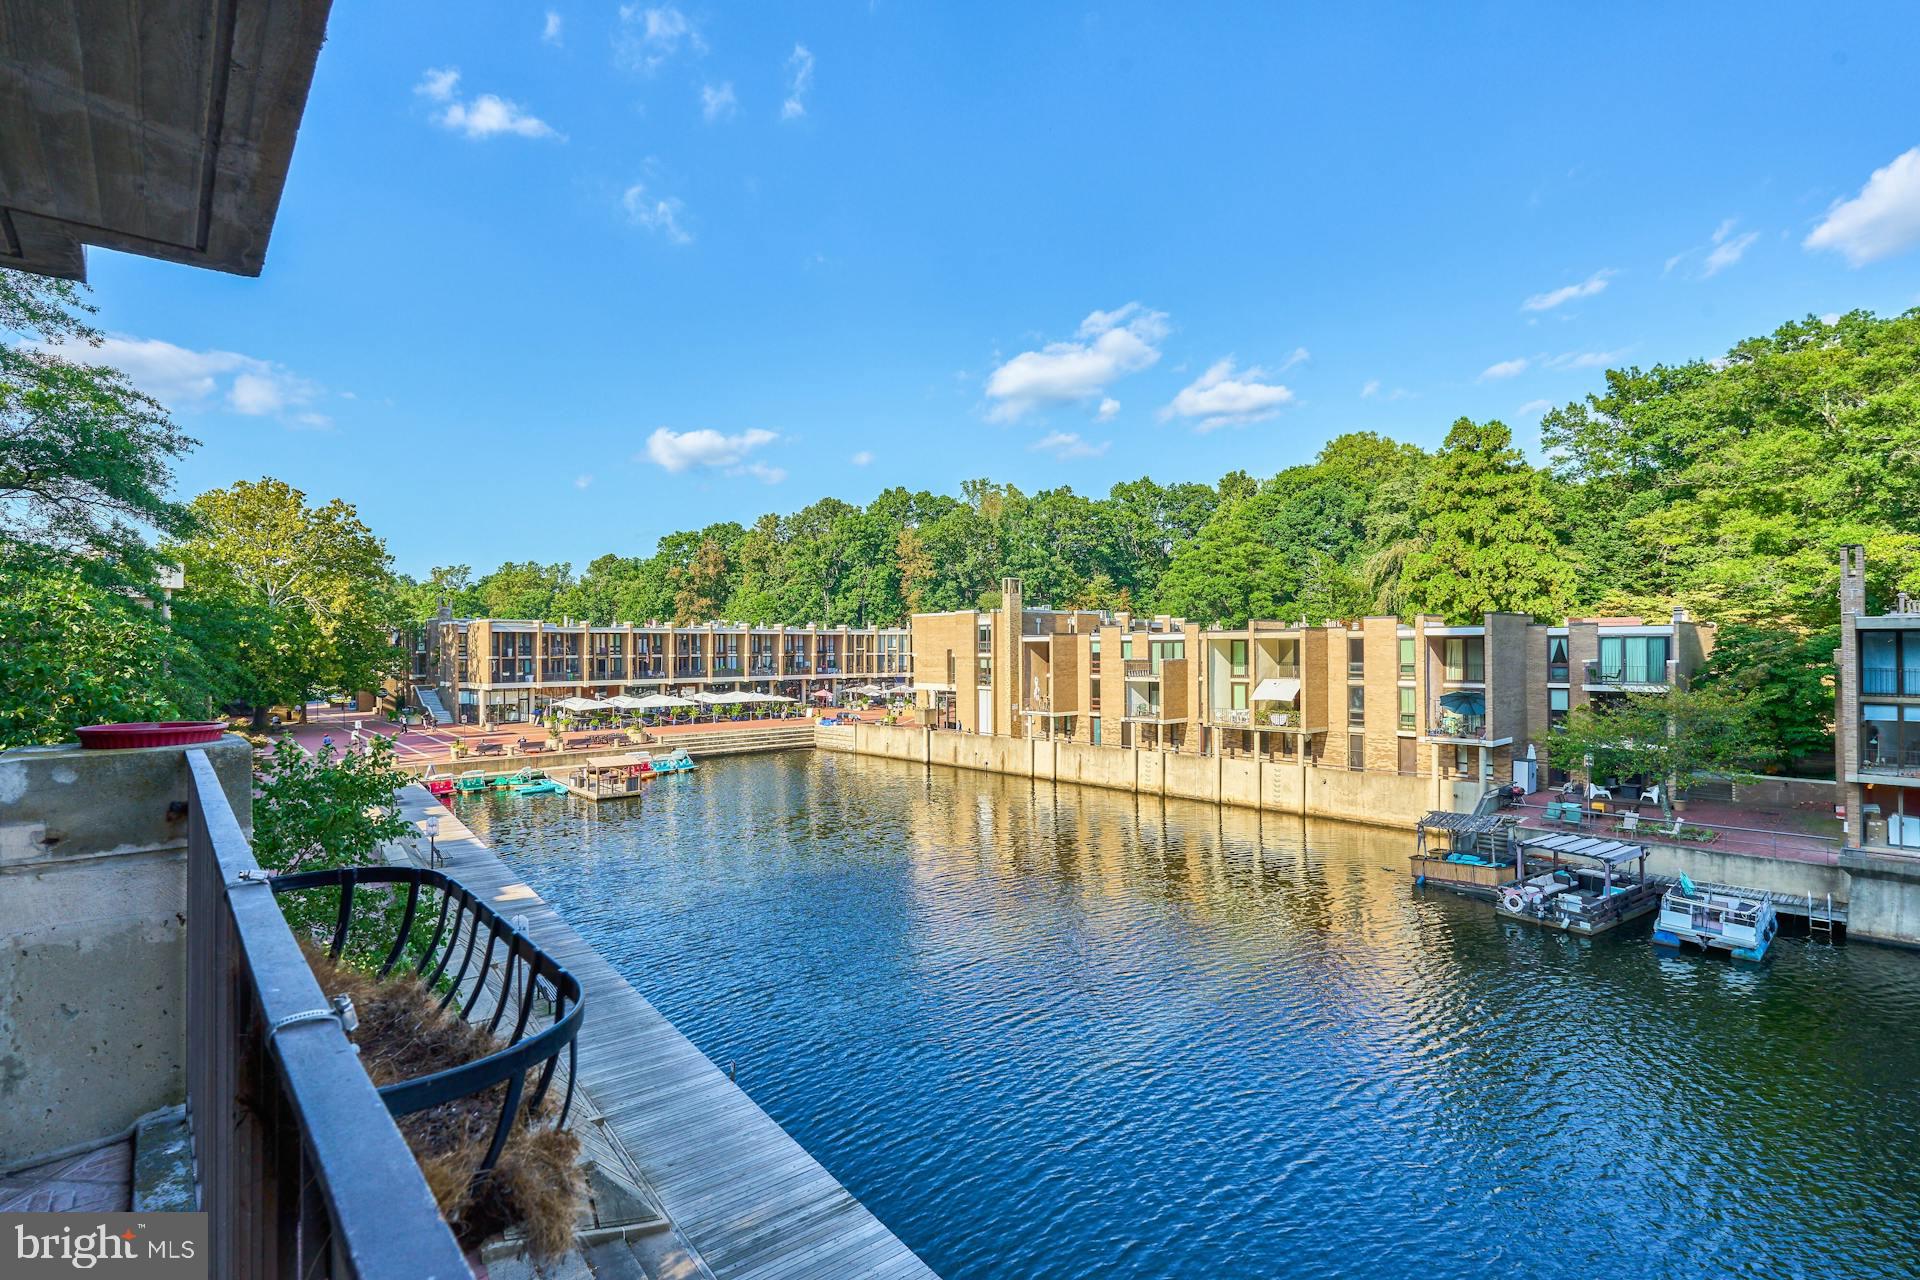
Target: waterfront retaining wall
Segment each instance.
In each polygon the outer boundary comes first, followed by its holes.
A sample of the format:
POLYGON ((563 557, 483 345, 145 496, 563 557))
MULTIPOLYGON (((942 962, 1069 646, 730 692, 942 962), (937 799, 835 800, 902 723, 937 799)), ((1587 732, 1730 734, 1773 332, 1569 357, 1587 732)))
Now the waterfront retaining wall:
POLYGON ((860 724, 819 727, 814 741, 819 748, 933 765, 941 765, 1195 801, 1409 829, 1428 811, 1438 808, 1472 808, 1479 796, 1478 785, 1418 776, 1313 767, 1256 758, 1160 752, 1046 739, 1021 739, 932 730, 923 727, 860 724))
MULTIPOLYGON (((188 772, 183 747, 88 752, 67 746, 13 749, 0 756, 0 992, 0 1165, 115 1134, 145 1113, 184 1098, 186 875, 188 772)), ((251 750, 243 739, 230 736, 204 747, 245 830, 251 830, 251 750)))

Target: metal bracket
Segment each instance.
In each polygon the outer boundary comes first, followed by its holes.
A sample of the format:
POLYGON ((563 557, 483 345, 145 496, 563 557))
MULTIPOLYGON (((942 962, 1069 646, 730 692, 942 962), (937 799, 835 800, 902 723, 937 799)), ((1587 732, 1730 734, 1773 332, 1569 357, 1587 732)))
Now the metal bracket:
POLYGON ((271 875, 264 870, 256 868, 246 868, 241 870, 235 879, 227 882, 225 886, 229 890, 248 885, 270 885, 271 875))
POLYGON ((277 1020, 268 1028, 266 1039, 269 1046, 280 1031, 290 1026, 306 1022, 327 1019, 338 1020, 343 1034, 351 1034, 358 1026, 357 1014, 349 995, 341 994, 332 998, 330 1007, 306 1010, 287 1015, 277 1020))

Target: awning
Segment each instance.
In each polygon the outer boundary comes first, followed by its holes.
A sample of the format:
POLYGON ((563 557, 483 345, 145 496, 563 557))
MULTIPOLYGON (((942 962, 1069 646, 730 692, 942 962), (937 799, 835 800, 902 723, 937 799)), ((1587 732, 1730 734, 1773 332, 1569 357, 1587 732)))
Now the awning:
POLYGON ((602 756, 590 757, 587 763, 589 768, 597 770, 607 770, 633 767, 650 761, 650 757, 644 757, 633 755, 620 755, 616 756, 602 756))
POLYGON ((1551 852, 1561 856, 1587 859, 1610 867, 1646 856, 1648 850, 1644 845, 1582 835, 1569 832, 1522 839, 1522 848, 1528 852, 1539 851, 1551 852))
POLYGON ((1264 679, 1258 683, 1251 695, 1252 701, 1268 701, 1291 702, 1298 697, 1301 687, 1301 680, 1293 677, 1277 677, 1264 679))

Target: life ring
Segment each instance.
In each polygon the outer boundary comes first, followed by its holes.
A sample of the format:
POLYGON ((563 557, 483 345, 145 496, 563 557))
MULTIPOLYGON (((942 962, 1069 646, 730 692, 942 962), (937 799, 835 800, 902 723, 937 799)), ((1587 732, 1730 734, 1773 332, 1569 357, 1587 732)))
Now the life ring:
POLYGON ((1522 912, 1525 906, 1525 900, 1522 894, 1516 889, 1509 888, 1502 891, 1502 904, 1506 910, 1516 913, 1522 912))

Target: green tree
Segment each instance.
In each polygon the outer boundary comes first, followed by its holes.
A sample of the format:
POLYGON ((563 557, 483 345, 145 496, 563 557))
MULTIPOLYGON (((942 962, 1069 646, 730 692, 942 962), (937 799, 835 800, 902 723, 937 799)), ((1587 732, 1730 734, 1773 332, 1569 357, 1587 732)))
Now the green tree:
MULTIPOLYGON (((73 568, 17 556, 0 557, 0 675, 0 748, 72 740, 74 728, 101 723, 180 718, 192 703, 190 653, 183 650, 157 610, 123 590, 101 587, 73 568)), ((195 707, 192 714, 205 715, 205 707, 195 707)))
POLYGON ((1763 740, 1760 710, 1740 692, 1723 686, 1626 695, 1617 705, 1590 703, 1575 708, 1546 741, 1549 762, 1567 771, 1585 771, 1588 758, 1592 760, 1591 778, 1642 777, 1661 780, 1661 809, 1671 816, 1674 792, 1706 780, 1746 776, 1777 758, 1777 751, 1763 740))
MULTIPOLYGON (((279 874, 378 864, 382 845, 412 835, 415 829, 397 812, 396 793, 412 779, 395 767, 392 743, 376 734, 360 749, 310 755, 287 736, 255 767, 253 850, 262 867, 279 874)), ((362 967, 374 967, 383 959, 402 921, 403 895, 386 888, 362 888, 355 893, 355 924, 342 957, 362 967)), ((330 938, 337 919, 338 891, 304 890, 282 897, 281 905, 295 934, 321 944, 330 938)))
POLYGON ((1719 628, 1705 670, 1695 679, 1696 687, 1721 689, 1744 700, 1754 711, 1754 731, 1773 759, 1820 759, 1830 769, 1834 746, 1835 678, 1834 653, 1840 642, 1838 627, 1802 633, 1782 627, 1732 623, 1719 628))
POLYGON ((261 725, 268 707, 279 702, 298 704, 322 688, 372 689, 398 661, 390 630, 404 620, 384 545, 361 521, 352 507, 338 499, 310 508, 302 492, 270 477, 202 494, 193 505, 199 528, 193 536, 169 548, 185 568, 185 600, 212 609, 236 625, 224 635, 233 643, 232 664, 245 674, 246 697, 261 725))
POLYGON ((1558 618, 1571 598, 1574 573, 1557 536, 1558 515, 1547 495, 1544 479, 1512 445, 1509 428, 1496 421, 1478 425, 1465 417, 1456 421, 1422 479, 1416 510, 1420 547, 1405 558, 1400 589, 1417 610, 1439 614, 1453 622, 1468 622, 1494 610, 1558 618))
POLYGON ((196 443, 176 428, 163 408, 115 369, 85 363, 83 357, 101 338, 83 316, 91 311, 71 285, 0 269, 0 329, 38 340, 32 344, 0 343, 0 538, 17 553, 30 552, 79 566, 96 579, 140 585, 150 582, 154 570, 147 534, 181 535, 191 526, 188 510, 169 498, 173 462, 196 443))

